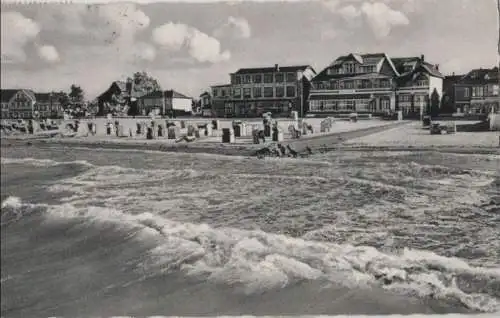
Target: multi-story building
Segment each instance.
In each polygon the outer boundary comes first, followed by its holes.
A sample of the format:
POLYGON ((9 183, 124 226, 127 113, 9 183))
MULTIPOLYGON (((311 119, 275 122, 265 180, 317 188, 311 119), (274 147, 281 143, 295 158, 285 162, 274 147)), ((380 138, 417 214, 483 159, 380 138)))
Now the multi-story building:
POLYGON ((457 110, 455 104, 455 100, 454 87, 464 75, 459 75, 451 74, 453 75, 448 75, 444 77, 443 84, 443 94, 441 104, 441 113, 453 113, 457 110))
POLYGON ((170 114, 177 115, 192 113, 193 109, 193 99, 190 97, 184 95, 173 90, 168 90, 164 91, 158 91, 152 92, 139 98, 138 107, 139 105, 139 112, 145 116, 153 111, 157 111, 159 114, 164 115, 170 114))
POLYGON ((35 97, 34 112, 38 117, 42 118, 61 117, 63 112, 62 106, 59 100, 59 96, 54 93, 34 93, 35 97))
POLYGON ((310 87, 310 80, 316 74, 313 68, 308 65, 294 66, 279 66, 277 63, 274 67, 254 68, 243 68, 230 75, 231 80, 231 84, 212 86, 212 98, 213 110, 217 116, 232 117, 252 117, 259 116, 266 112, 270 112, 277 116, 289 116, 291 110, 295 110, 303 113, 307 111, 307 100, 310 87))
POLYGON ((310 104, 310 112, 315 113, 352 113, 350 112, 381 114, 400 110, 405 114, 422 114, 429 102, 430 95, 436 90, 441 98, 442 90, 443 75, 439 72, 438 67, 425 61, 424 56, 416 57, 390 58, 386 53, 366 54, 351 54, 339 57, 312 79, 312 86, 309 98, 310 104))
POLYGON ((492 111, 500 111, 499 78, 499 71, 497 66, 491 69, 476 69, 471 71, 457 81, 453 86, 455 106, 457 110, 466 114, 486 114, 492 111))
POLYGON ((1 89, 1 96, 2 118, 5 119, 9 118, 14 119, 48 118, 62 116, 62 107, 60 103, 58 95, 55 93, 36 93, 28 89, 1 89))
POLYGON ((26 89, 8 89, 4 90, 1 90, 2 108, 2 116, 5 112, 6 118, 19 119, 28 119, 33 118, 34 112, 34 107, 36 100, 34 92, 30 90, 26 89), (7 111, 3 110, 6 104, 7 111))

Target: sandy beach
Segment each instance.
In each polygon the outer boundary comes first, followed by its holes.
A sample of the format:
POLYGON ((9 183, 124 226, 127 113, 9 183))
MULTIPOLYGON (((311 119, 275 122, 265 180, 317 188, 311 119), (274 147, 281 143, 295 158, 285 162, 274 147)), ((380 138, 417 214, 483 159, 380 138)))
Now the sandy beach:
MULTIPOLYGON (((222 143, 220 136, 203 137, 198 140, 189 143, 183 142, 177 143, 173 140, 162 138, 148 140, 143 138, 131 137, 122 137, 97 135, 93 136, 57 137, 47 138, 30 135, 22 136, 13 136, 9 138, 2 138, 2 146, 35 145, 45 147, 77 147, 129 149, 155 150, 169 152, 204 153, 227 155, 252 156, 257 150, 277 143, 270 141, 260 144, 253 144, 250 136, 238 138, 234 143, 222 143)), ((304 152, 307 146, 314 150, 330 148, 352 138, 357 138, 389 129, 396 126, 406 125, 406 122, 391 122, 376 120, 354 123, 342 121, 337 122, 329 132, 323 133, 318 132, 303 136, 299 139, 291 139, 288 135, 282 143, 290 146, 298 152, 304 152)), ((315 131, 319 131, 319 121, 311 120, 315 131)), ((222 121, 222 126, 228 126, 226 121, 222 121)), ((280 122, 281 126, 288 124, 280 122)))
MULTIPOLYGON (((413 122, 371 122, 355 126, 350 123, 339 125, 328 133, 320 133, 304 136, 299 139, 286 139, 281 143, 288 146, 300 153, 306 153, 306 147, 312 148, 313 152, 339 150, 364 151, 434 151, 470 154, 500 154, 499 139, 499 132, 464 133, 460 132, 452 135, 430 135, 428 130, 422 129, 421 124, 413 122)), ((235 143, 220 143, 220 137, 206 137, 189 143, 183 142, 177 143, 173 140, 163 138, 150 140, 135 138, 124 138, 104 136, 69 137, 38 138, 34 136, 18 136, 13 138, 2 138, 1 147, 23 146, 56 147, 79 147, 90 148, 147 150, 167 152, 201 153, 237 156, 253 156, 258 149, 275 144, 275 142, 267 142, 263 144, 253 144, 250 137, 238 138, 235 143)))

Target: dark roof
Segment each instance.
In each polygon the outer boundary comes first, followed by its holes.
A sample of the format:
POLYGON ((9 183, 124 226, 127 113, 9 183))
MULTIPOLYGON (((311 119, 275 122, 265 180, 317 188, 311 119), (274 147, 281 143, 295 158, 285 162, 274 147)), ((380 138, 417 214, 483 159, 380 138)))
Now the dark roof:
POLYGON ((206 91, 204 92, 201 94, 200 93, 200 97, 206 96, 210 96, 210 93, 206 91))
MULTIPOLYGON (((267 67, 249 68, 241 68, 233 74, 247 74, 264 73, 268 73, 275 72, 277 71, 275 66, 271 67, 267 67)), ((308 65, 288 66, 279 66, 278 64, 279 72, 295 72, 304 70, 308 68, 312 68, 312 67, 308 65)))
POLYGON ((160 97, 160 98, 164 96, 164 92, 162 91, 155 91, 151 92, 140 97, 141 98, 156 98, 160 97))
POLYGON ((166 97, 173 98, 179 98, 190 99, 192 98, 185 95, 175 91, 176 90, 166 90, 165 93, 166 97))
POLYGON ((499 79, 498 67, 495 67, 491 69, 475 69, 471 71, 460 79, 457 84, 479 84, 498 83, 499 79))
POLYGON ((16 93, 22 89, 2 89, 1 88, 0 93, 1 102, 9 102, 16 93))
POLYGON ((144 95, 139 98, 159 98, 163 97, 170 98, 176 98, 191 99, 191 97, 189 97, 173 90, 167 90, 165 91, 154 91, 145 95, 144 95))
POLYGON ((34 93, 37 102, 38 101, 48 101, 57 99, 56 95, 52 93, 34 93))

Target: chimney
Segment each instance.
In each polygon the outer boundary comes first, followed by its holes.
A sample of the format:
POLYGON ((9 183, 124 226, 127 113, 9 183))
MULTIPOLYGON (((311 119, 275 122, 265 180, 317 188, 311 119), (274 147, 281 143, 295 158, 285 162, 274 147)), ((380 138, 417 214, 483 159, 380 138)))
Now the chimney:
POLYGON ((279 72, 279 65, 277 64, 275 64, 275 71, 278 72, 279 72))
POLYGON ((435 67, 438 72, 439 70, 439 64, 436 64, 435 67))
POLYGON ((423 61, 424 63, 425 58, 426 57, 422 54, 420 58, 422 63, 423 61))

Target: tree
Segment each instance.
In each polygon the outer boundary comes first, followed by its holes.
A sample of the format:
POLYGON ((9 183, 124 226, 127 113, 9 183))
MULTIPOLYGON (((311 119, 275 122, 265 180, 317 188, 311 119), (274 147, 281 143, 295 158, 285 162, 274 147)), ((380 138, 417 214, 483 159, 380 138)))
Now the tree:
POLYGON ((431 95, 430 100, 430 113, 431 117, 435 117, 439 115, 440 111, 440 98, 439 94, 436 89, 434 89, 431 95))
POLYGON ((61 105, 62 108, 65 109, 69 108, 71 101, 69 96, 66 92, 62 91, 55 93, 57 97, 57 99, 61 105))
POLYGON ((84 98, 84 93, 81 87, 74 84, 72 84, 70 88, 70 91, 69 96, 73 104, 79 104, 79 105, 83 104, 84 98))
POLYGON ((129 91, 130 97, 131 99, 129 105, 128 115, 134 116, 139 114, 139 112, 136 99, 143 96, 155 91, 160 91, 162 90, 157 80, 149 75, 145 71, 134 73, 132 78, 129 77, 127 80, 127 88, 129 91))

